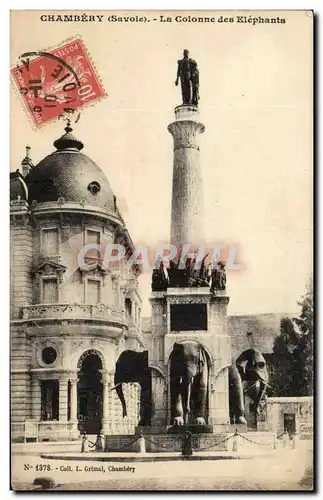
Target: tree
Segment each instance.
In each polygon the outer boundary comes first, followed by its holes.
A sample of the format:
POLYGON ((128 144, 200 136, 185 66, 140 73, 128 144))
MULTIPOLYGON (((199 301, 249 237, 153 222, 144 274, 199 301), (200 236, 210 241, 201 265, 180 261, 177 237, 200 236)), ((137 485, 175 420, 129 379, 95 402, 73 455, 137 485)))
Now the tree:
POLYGON ((299 389, 302 395, 313 395, 313 379, 314 361, 313 357, 314 351, 314 315, 313 292, 313 288, 312 281, 310 281, 305 294, 302 299, 298 304, 301 308, 301 313, 299 317, 294 320, 300 331, 299 337, 299 344, 295 353, 297 361, 301 369, 300 372, 299 389))
POLYGON ((270 383, 272 387, 272 394, 276 396, 303 396, 312 395, 313 389, 313 294, 312 283, 310 283, 302 300, 297 304, 302 308, 299 317, 293 318, 289 318, 285 317, 281 319, 280 330, 280 335, 277 336, 274 343, 273 352, 274 373, 270 383))

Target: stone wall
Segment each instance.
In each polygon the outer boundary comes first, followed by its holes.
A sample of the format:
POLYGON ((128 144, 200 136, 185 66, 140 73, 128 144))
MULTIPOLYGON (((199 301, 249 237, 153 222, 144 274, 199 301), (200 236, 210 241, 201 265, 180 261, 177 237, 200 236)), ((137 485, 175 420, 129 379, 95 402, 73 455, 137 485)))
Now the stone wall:
POLYGON ((269 314, 244 315, 228 316, 228 322, 229 334, 231 338, 232 348, 232 355, 235 360, 244 350, 252 348, 257 349, 263 353, 272 353, 273 346, 275 338, 280 332, 280 322, 281 318, 294 316, 290 314, 269 314))
POLYGON ((285 431, 285 424, 284 420, 286 415, 293 420, 294 420, 296 433, 305 438, 311 439, 313 436, 313 397, 309 396, 302 397, 271 397, 267 398, 267 422, 268 430, 275 432, 279 436, 285 431))
POLYGON ((33 261, 33 236, 32 229, 28 223, 27 217, 15 220, 12 220, 10 231, 10 276, 11 286, 10 290, 11 296, 10 312, 12 318, 21 318, 21 308, 26 305, 31 304, 32 300, 32 281, 31 277, 33 261))
MULTIPOLYGON (((182 436, 179 434, 166 435, 168 434, 159 434, 153 435, 145 436, 145 444, 147 452, 181 452, 182 448, 182 436)), ((193 450, 200 451, 224 451, 228 449, 228 441, 226 441, 227 435, 225 434, 196 434, 192 436, 192 444, 193 450)), ((106 451, 140 452, 138 440, 132 436, 119 435, 121 436, 106 436, 106 451)))
POLYGON ((11 418, 12 440, 15 441, 22 440, 24 428, 24 419, 30 417, 31 408, 30 377, 29 372, 31 361, 31 346, 26 334, 26 329, 22 319, 22 307, 32 303, 32 281, 31 274, 33 257, 32 230, 28 223, 28 217, 23 217, 11 220, 10 243, 10 276, 11 280, 10 287, 10 314, 13 321, 10 332, 10 349, 11 355, 10 359, 11 371, 11 418))

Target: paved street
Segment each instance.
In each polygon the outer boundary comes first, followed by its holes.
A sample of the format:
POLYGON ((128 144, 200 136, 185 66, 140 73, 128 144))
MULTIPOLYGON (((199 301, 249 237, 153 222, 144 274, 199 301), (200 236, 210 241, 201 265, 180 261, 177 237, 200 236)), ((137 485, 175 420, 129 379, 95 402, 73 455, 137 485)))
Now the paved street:
POLYGON ((134 462, 103 462, 87 460, 83 461, 70 460, 45 460, 34 455, 12 456, 12 486, 16 489, 32 489, 33 480, 37 477, 49 477, 54 479, 59 490, 110 489, 139 490, 240 490, 309 490, 312 486, 312 469, 311 464, 312 452, 303 446, 296 450, 277 450, 266 456, 257 454, 252 458, 198 461, 187 462, 183 461, 152 462, 148 463, 134 462))

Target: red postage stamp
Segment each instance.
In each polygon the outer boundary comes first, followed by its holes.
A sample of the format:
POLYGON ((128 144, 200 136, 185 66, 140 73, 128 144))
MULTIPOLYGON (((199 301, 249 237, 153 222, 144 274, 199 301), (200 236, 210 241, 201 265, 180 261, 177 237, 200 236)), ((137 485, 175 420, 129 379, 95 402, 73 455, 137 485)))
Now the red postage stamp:
POLYGON ((82 39, 76 37, 74 40, 64 44, 58 48, 47 51, 26 52, 20 56, 16 67, 11 70, 14 81, 22 98, 25 107, 34 124, 39 127, 65 113, 73 113, 77 110, 106 96, 104 89, 82 39))

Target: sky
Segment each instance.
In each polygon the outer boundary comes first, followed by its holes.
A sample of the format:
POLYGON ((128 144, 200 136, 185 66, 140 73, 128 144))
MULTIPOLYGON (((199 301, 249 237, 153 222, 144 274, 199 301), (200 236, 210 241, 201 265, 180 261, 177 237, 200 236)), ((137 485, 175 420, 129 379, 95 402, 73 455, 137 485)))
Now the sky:
MULTIPOLYGON (((29 11, 12 15, 11 47, 11 67, 15 65, 20 54, 28 50, 38 50, 59 46, 64 40, 80 33, 109 96, 84 110, 73 132, 85 145, 83 152, 99 165, 109 180, 134 243, 145 243, 152 247, 169 239, 173 151, 171 137, 166 127, 174 118, 173 108, 181 103, 180 90, 174 84, 178 60, 184 48, 189 48, 192 56, 198 63, 200 74, 200 119, 205 126, 205 132, 200 138, 201 161, 204 188, 205 228, 208 241, 238 245, 243 271, 228 271, 229 314, 295 313, 312 268, 312 191, 313 187, 312 114, 312 21, 307 12, 287 12, 285 24, 185 23, 174 22, 169 23, 121 24, 104 21, 96 24, 42 23, 40 19, 41 12, 29 11)), ((52 144, 63 132, 62 122, 51 123, 34 131, 12 86, 11 111, 11 170, 17 170, 24 156, 26 143, 31 146, 31 157, 35 164, 55 149, 52 144)), ((150 272, 140 277, 144 316, 149 316, 150 272)))

